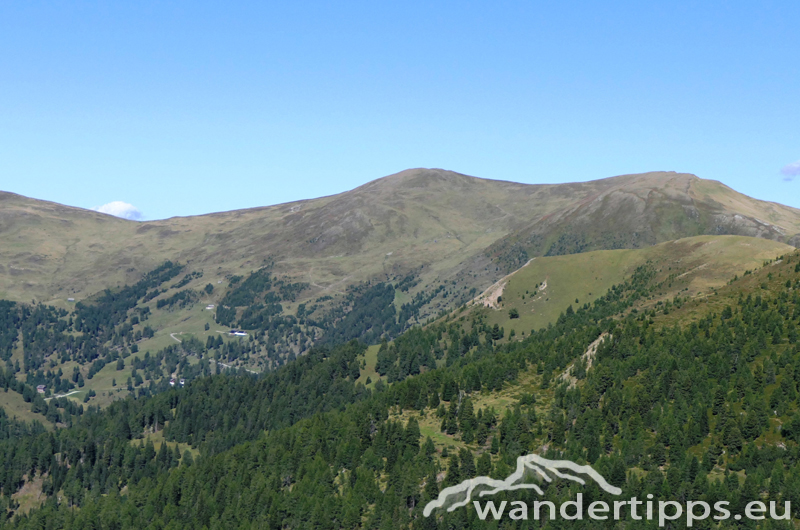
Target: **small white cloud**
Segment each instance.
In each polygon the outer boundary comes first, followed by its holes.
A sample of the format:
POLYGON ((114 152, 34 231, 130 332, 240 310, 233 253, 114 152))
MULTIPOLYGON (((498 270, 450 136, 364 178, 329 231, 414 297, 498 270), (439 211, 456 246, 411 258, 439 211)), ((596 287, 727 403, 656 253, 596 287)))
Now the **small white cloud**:
POLYGON ((114 201, 101 206, 93 208, 93 210, 118 217, 130 220, 141 220, 143 217, 142 213, 133 205, 120 201, 114 201))
POLYGON ((784 166, 781 170, 781 174, 784 174, 784 181, 790 181, 799 176, 800 176, 800 160, 784 166))

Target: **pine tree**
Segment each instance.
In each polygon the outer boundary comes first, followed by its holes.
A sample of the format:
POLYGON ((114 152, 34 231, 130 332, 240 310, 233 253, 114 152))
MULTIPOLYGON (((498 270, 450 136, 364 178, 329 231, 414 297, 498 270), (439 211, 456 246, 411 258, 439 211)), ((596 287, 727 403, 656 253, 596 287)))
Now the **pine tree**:
POLYGON ((717 387, 714 393, 712 411, 713 415, 718 415, 722 410, 725 404, 725 393, 721 387, 717 387))
POLYGON ((476 421, 474 413, 474 409, 470 398, 465 398, 462 402, 458 412, 458 426, 462 433, 462 440, 466 443, 470 443, 474 440, 474 436, 476 421))
POLYGON ((435 453, 435 446, 430 436, 427 436, 421 450, 424 455, 429 457, 435 453))
POLYGON ((436 474, 432 472, 428 475, 424 489, 424 497, 428 500, 434 499, 438 497, 439 491, 436 474))
POLYGON ((485 452, 480 455, 477 461, 477 467, 476 472, 478 476, 490 476, 492 472, 492 462, 489 453, 485 452))
POLYGON ((450 461, 444 481, 445 486, 452 486, 458 484, 462 480, 462 476, 459 461, 459 456, 455 453, 450 456, 450 461))

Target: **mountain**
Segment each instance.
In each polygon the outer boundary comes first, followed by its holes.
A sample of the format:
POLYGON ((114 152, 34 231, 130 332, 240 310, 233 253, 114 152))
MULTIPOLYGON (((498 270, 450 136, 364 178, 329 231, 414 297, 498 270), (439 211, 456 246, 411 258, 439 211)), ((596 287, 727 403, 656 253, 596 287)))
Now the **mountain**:
POLYGON ((232 275, 243 275, 274 261, 274 272, 310 286, 301 298, 305 300, 345 290, 350 285, 371 279, 391 279, 413 273, 421 278, 416 290, 455 280, 460 291, 481 290, 535 256, 565 254, 597 249, 640 248, 676 238, 705 234, 729 234, 753 236, 797 245, 800 240, 800 210, 743 196, 720 183, 685 174, 662 172, 623 176, 582 183, 550 185, 530 185, 477 178, 437 169, 412 169, 385 177, 338 195, 260 208, 145 222, 133 222, 90 211, 0 192, 0 298, 62 302, 67 298, 83 299, 105 288, 132 283, 167 259, 180 262, 205 274, 203 282, 217 283, 232 275))
MULTIPOLYGON (((195 377, 184 386, 162 384, 158 393, 119 400, 103 410, 76 408, 69 398, 45 400, 10 371, 0 368, 0 385, 31 403, 35 412, 65 420, 50 430, 0 415, 0 528, 22 530, 41 528, 319 528, 478 529, 510 525, 483 520, 488 512, 514 510, 509 519, 529 517, 522 507, 548 500, 535 527, 562 528, 582 499, 594 514, 579 525, 590 530, 609 528, 608 507, 620 499, 651 499, 658 510, 700 500, 714 506, 717 519, 702 528, 794 528, 799 521, 789 506, 800 501, 800 335, 800 251, 772 259, 706 296, 681 295, 665 303, 656 300, 675 277, 654 261, 644 262, 621 282, 577 310, 564 312, 553 325, 513 340, 496 339, 480 315, 457 311, 427 328, 416 327, 377 352, 383 378, 370 389, 360 383, 365 346, 355 341, 318 349, 261 377, 231 373, 195 377), (479 506, 462 501, 439 510, 435 501, 453 492, 453 487, 482 475, 509 486, 516 482, 515 463, 530 488, 492 492, 492 510, 474 489, 479 506)), ((658 517, 684 525, 679 511, 628 510, 623 503, 612 527, 655 526, 658 517)), ((18 325, 29 344, 47 336, 48 322, 29 313, 18 325)), ((742 242, 742 238, 719 237, 680 244, 700 256, 722 241, 742 242)), ((134 360, 148 377, 153 377, 152 356, 134 360)), ((173 264, 144 277, 151 283, 170 273, 173 264)))
POLYGON ((183 262, 218 277, 258 269, 267 260, 275 260, 276 270, 308 282, 319 291, 329 291, 394 271, 407 272, 425 264, 443 271, 456 266, 470 256, 479 255, 484 248, 530 217, 523 197, 532 190, 529 186, 478 179, 439 170, 411 170, 378 180, 338 195, 274 206, 184 218, 138 223, 87 211, 6 194, 0 195, 0 250, 5 267, 0 270, 0 295, 17 299, 74 297, 80 299, 108 286, 132 282, 166 259, 183 262))
POLYGON ((570 254, 600 249, 641 248, 683 237, 702 235, 744 235, 800 245, 800 210, 775 203, 759 201, 743 195, 716 181, 705 180, 689 174, 659 172, 616 177, 582 185, 571 185, 557 190, 571 194, 576 200, 556 211, 539 216, 492 245, 486 252, 495 260, 503 263, 507 271, 516 269, 533 256, 570 254))
MULTIPOLYGON (((182 341, 184 349, 218 340, 221 329, 240 328, 251 334, 247 348, 224 351, 224 363, 257 371, 272 369, 321 343, 334 344, 355 338, 370 344, 394 338, 412 325, 436 319, 471 300, 538 255, 539 259, 519 273, 549 281, 549 292, 540 300, 524 300, 515 285, 499 310, 486 313, 489 322, 520 331, 550 324, 575 300, 588 301, 661 251, 627 254, 627 261, 613 258, 613 252, 591 262, 603 272, 582 278, 580 268, 596 249, 645 249, 662 242, 705 234, 742 234, 753 243, 719 243, 724 251, 706 255, 690 240, 667 251, 687 258, 678 268, 696 260, 714 280, 704 286, 718 286, 763 259, 786 252, 786 242, 796 242, 800 231, 800 210, 748 198, 717 182, 702 180, 692 175, 664 172, 622 176, 583 183, 532 185, 482 179, 442 170, 412 169, 385 177, 338 195, 266 207, 141 223, 6 193, 0 194, 0 298, 22 302, 39 301, 70 312, 74 302, 90 304, 99 311, 111 311, 124 298, 125 311, 146 311, 147 319, 107 322, 107 330, 125 345, 157 353, 182 341), (519 310, 520 320, 509 322, 509 310, 519 310), (157 282, 146 274, 162 269, 157 282), (124 337, 126 325, 134 336, 124 337)), ((110 364, 91 385, 106 393, 98 400, 107 405, 117 374, 110 364)))
MULTIPOLYGON (((488 510, 452 504, 456 511, 423 509, 441 494, 476 477, 514 478, 514 462, 543 463, 551 473, 528 473, 539 489, 498 492, 496 502, 570 501, 578 494, 611 502, 611 497, 725 501, 735 515, 755 498, 788 513, 784 503, 800 504, 800 253, 785 242, 796 242, 797 210, 746 198, 719 184, 672 173, 627 176, 580 184, 533 186, 484 180, 436 170, 411 170, 336 196, 265 208, 140 224, 8 194, 2 196, 0 234, 7 298, 0 307, 0 529, 69 528, 485 528, 488 510), (580 476, 601 476, 612 489, 574 482, 575 476, 552 471, 565 463, 580 476), (32 296, 54 297, 53 304, 31 303, 32 296)), ((793 528, 798 521, 770 523, 753 528, 793 528)), ((586 520, 582 528, 607 528, 609 523, 586 520)), ((542 522, 542 528, 562 528, 560 522, 542 522)))

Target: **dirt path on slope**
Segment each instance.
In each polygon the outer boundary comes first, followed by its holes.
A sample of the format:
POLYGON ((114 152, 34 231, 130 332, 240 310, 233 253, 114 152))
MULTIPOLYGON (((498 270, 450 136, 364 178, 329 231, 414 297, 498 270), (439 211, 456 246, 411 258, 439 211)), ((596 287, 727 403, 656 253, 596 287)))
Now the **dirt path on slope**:
POLYGON ((527 266, 537 258, 532 258, 523 266, 500 279, 471 301, 472 304, 480 304, 493 309, 498 309, 497 302, 498 297, 502 296, 505 287, 512 276, 527 266))

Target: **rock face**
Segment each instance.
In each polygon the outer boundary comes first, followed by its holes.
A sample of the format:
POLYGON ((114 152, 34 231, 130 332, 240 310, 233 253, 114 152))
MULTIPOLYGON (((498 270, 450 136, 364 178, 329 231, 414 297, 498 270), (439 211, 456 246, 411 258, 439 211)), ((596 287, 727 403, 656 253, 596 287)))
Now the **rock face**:
POLYGON ((353 190, 332 196, 267 207, 148 222, 127 221, 95 212, 0 192, 0 298, 24 300, 74 297, 78 300, 102 289, 136 281, 141 275, 167 259, 188 263, 193 270, 202 270, 211 281, 232 274, 244 274, 273 262, 276 272, 308 283, 320 292, 375 278, 388 278, 414 271, 422 283, 452 279, 461 287, 484 289, 504 274, 521 266, 534 256, 575 253, 595 249, 638 248, 681 237, 705 234, 740 234, 800 244, 800 210, 748 198, 715 181, 702 180, 693 175, 661 172, 616 177, 589 182, 553 185, 531 185, 483 179, 437 169, 412 169, 371 182, 353 190))

